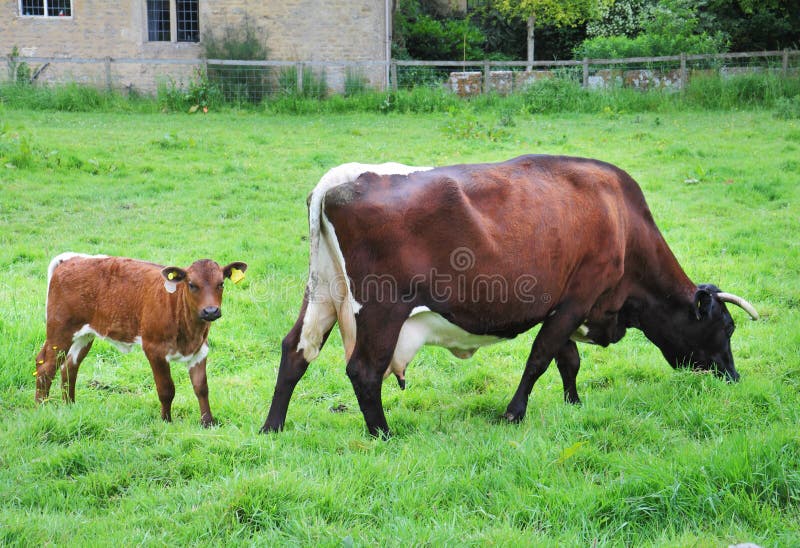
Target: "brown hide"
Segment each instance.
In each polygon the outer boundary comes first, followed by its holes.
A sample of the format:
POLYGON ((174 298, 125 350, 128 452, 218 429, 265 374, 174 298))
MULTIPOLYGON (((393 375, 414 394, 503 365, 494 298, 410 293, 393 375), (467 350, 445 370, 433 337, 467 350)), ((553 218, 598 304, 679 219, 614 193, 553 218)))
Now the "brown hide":
MULTIPOLYGON (((529 395, 535 382, 554 359, 562 378, 566 402, 580 403, 575 382, 581 361, 574 341, 589 342, 605 346, 620 340, 630 326, 642 330, 674 368, 688 366, 712 371, 729 380, 738 380, 729 343, 734 323, 723 302, 740 303, 756 319, 752 305, 711 285, 695 285, 686 275, 657 228, 638 184, 624 171, 605 162, 581 158, 529 155, 496 164, 457 165, 393 176, 364 172, 358 178, 325 189, 323 211, 333 228, 330 232, 341 251, 352 296, 359 309, 355 317, 355 340, 346 368, 370 434, 383 436, 389 432, 381 401, 382 378, 393 358, 403 327, 416 307, 426 307, 469 335, 511 338, 540 323, 520 383, 503 416, 511 422, 525 417, 529 395)), ((304 312, 311 301, 307 291, 299 318, 283 341, 281 362, 273 400, 262 432, 282 430, 291 393, 309 365, 299 346, 304 327, 304 312)), ((326 323, 322 343, 332 327, 326 323)))
POLYGON ((201 420, 204 425, 212 424, 213 419, 208 405, 205 354, 210 322, 219 318, 224 279, 231 276, 232 269, 246 270, 247 264, 234 262, 223 268, 211 260, 198 260, 185 270, 121 257, 93 257, 64 255, 65 261, 55 258, 49 283, 47 311, 47 339, 37 359, 37 402, 47 398, 56 367, 62 367, 62 383, 65 399, 74 401, 75 380, 80 363, 91 347, 92 335, 103 337, 120 346, 140 343, 151 365, 162 406, 162 419, 171 420, 171 403, 174 392, 168 361, 174 360, 187 362, 201 409, 201 420))
POLYGON ((525 157, 500 164, 455 166, 414 174, 408 177, 365 174, 351 185, 342 185, 328 192, 325 209, 336 231, 353 285, 353 295, 360 304, 379 303, 388 296, 369 293, 375 286, 357 281, 389 274, 396 280, 399 294, 413 296, 403 307, 426 306, 471 333, 512 337, 543 321, 556 305, 566 300, 579 303, 578 312, 600 328, 632 292, 647 290, 638 286, 642 280, 690 302, 695 288, 677 264, 658 233, 637 184, 621 170, 599 161, 558 157, 525 157), (480 279, 499 278, 507 289, 506 294, 487 299, 480 279), (465 265, 454 264, 456 250, 462 250, 470 262, 465 265), (666 271, 655 281, 651 271, 655 264, 666 271), (648 272, 648 276, 623 276, 648 272))

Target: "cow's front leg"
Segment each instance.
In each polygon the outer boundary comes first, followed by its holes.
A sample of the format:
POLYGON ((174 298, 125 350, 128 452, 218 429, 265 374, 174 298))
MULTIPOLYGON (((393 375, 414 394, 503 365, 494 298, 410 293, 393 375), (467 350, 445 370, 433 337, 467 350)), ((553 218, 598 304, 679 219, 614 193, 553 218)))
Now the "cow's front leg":
POLYGON ((546 370, 550 363, 560 350, 566 346, 570 336, 582 322, 583 315, 566 306, 561 306, 554 315, 548 317, 543 324, 533 343, 531 352, 519 385, 503 416, 510 422, 519 422, 525 417, 529 396, 536 381, 546 370))
POLYGON ((577 349, 576 344, 573 340, 569 340, 557 353, 555 357, 556 363, 562 379, 565 402, 572 404, 580 404, 581 402, 578 395, 576 385, 576 379, 580 366, 580 356, 577 349))
POLYGON ((208 397, 208 389, 206 369, 206 359, 204 359, 189 368, 189 374, 199 405, 201 418, 200 420, 202 427, 209 427, 214 424, 214 420, 210 408, 208 397))
POLYGON ((170 370, 169 363, 163 354, 156 349, 148 348, 143 349, 150 363, 153 374, 158 395, 161 405, 161 416, 164 421, 171 422, 171 406, 175 393, 175 389, 170 370))

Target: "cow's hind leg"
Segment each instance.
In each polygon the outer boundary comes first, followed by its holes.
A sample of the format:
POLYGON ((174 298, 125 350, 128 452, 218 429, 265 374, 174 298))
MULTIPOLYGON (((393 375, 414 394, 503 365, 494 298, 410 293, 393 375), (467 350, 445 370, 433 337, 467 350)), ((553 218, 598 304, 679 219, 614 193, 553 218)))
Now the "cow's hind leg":
POLYGON ((573 308, 568 306, 562 306, 554 315, 547 318, 535 339, 519 385, 504 415, 509 422, 517 422, 522 420, 526 414, 528 399, 534 384, 545 371, 555 356, 565 347, 570 335, 575 331, 582 322, 584 315, 573 308))
POLYGON ((40 403, 49 397, 51 386, 57 369, 61 369, 62 373, 62 383, 66 386, 67 377, 64 368, 67 353, 72 343, 70 337, 55 335, 50 332, 42 348, 36 358, 36 385, 35 402, 40 403))
MULTIPOLYGON (((305 359, 303 350, 298 349, 309 300, 305 297, 298 318, 290 331, 282 341, 282 347, 281 359, 274 393, 267 418, 261 429, 262 433, 281 431, 284 426, 290 400, 296 385, 306 372, 309 362, 305 359)), ((336 321, 336 314, 332 304, 315 303, 311 306, 322 307, 321 312, 313 321, 320 322, 314 327, 320 329, 323 335, 318 350, 324 345, 336 321)))
POLYGON ((88 338, 84 343, 85 345, 79 348, 75 348, 73 342, 73 346, 68 354, 64 364, 62 366, 62 389, 65 401, 71 402, 75 402, 75 390, 78 371, 80 365, 90 350, 93 343, 93 338, 88 338))
POLYGON ((208 397, 209 392, 208 389, 206 369, 206 359, 203 359, 189 368, 189 374, 195 394, 198 400, 201 416, 200 420, 203 427, 209 427, 213 425, 214 421, 210 408, 208 397))
POLYGON ((401 329, 408 314, 408 310, 393 309, 389 310, 365 306, 357 317, 357 331, 355 348, 347 366, 347 374, 352 384, 369 432, 373 436, 389 437, 390 433, 382 405, 381 393, 383 376, 392 359, 401 329))
POLYGON ((562 379, 565 402, 572 404, 581 404, 577 391, 576 384, 576 379, 580 366, 580 357, 575 342, 570 339, 557 353, 555 357, 556 363, 562 379))

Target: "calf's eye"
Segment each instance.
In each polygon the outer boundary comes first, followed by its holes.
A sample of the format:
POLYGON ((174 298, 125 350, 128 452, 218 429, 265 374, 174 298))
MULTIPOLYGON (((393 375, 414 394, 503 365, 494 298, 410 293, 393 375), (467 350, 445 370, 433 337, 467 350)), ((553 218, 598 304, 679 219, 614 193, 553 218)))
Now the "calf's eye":
POLYGON ((188 286, 191 291, 193 291, 193 292, 198 290, 198 286, 195 285, 192 281, 188 282, 188 286))

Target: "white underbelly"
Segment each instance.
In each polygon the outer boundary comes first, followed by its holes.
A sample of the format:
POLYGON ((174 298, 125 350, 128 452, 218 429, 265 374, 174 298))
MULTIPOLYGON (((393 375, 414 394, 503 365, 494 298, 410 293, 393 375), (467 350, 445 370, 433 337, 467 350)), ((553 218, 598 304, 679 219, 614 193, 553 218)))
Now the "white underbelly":
POLYGON ((412 312, 401 329, 398 340, 392 360, 384 376, 394 373, 399 378, 403 378, 406 367, 423 345, 432 345, 447 348, 457 357, 463 359, 470 358, 480 347, 500 342, 502 338, 490 335, 478 335, 470 333, 443 318, 440 314, 432 311, 426 307, 417 307, 412 312))

